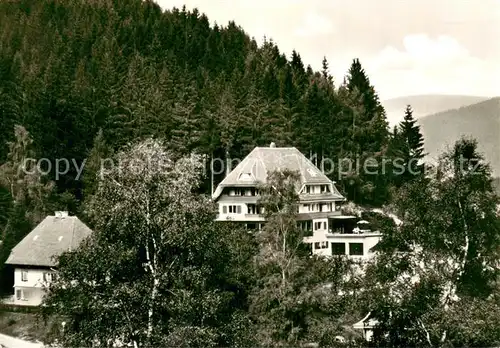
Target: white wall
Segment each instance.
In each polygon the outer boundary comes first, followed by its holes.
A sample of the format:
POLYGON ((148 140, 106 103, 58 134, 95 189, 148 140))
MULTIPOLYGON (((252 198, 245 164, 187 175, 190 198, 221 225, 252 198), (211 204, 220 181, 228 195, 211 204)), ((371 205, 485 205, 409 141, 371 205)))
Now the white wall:
POLYGON ((335 211, 335 203, 333 202, 317 202, 313 203, 300 203, 299 206, 299 213, 304 213, 323 212, 331 212, 335 211))
POLYGON ((373 336, 373 330, 371 329, 365 329, 364 332, 364 336, 365 340, 369 342, 370 341, 372 340, 373 336))
POLYGON ((15 286, 14 290, 13 303, 17 305, 33 306, 37 306, 41 304, 45 293, 44 289, 35 287, 29 288, 16 288, 15 286), (17 299, 17 291, 21 291, 22 295, 21 299, 17 299))
POLYGON ((224 221, 228 220, 244 222, 264 221, 265 220, 262 214, 263 210, 261 208, 261 214, 248 214, 248 208, 247 204, 257 204, 255 203, 237 203, 237 198, 235 198, 236 203, 229 202, 222 202, 218 204, 218 209, 219 213, 216 219, 218 221, 224 221), (240 213, 229 213, 229 206, 240 206, 240 213), (224 205, 226 208, 226 213, 224 213, 224 205))
POLYGON ((321 219, 313 219, 313 230, 316 235, 316 231, 318 231, 319 234, 320 232, 322 236, 325 237, 325 234, 328 230, 328 218, 325 218, 321 219), (316 226, 319 224, 321 226, 316 226), (318 227, 320 228, 315 228, 318 227))
POLYGON ((14 271, 14 291, 13 300, 14 304, 23 305, 28 305, 35 306, 40 305, 42 299, 45 292, 43 287, 48 285, 48 282, 43 282, 43 274, 47 272, 52 273, 49 269, 30 269, 16 268, 14 271), (17 290, 22 290, 23 298, 18 300, 17 297, 17 290), (22 274, 23 270, 27 272, 27 276, 26 281, 22 281, 22 274))
MULTIPOLYGON (((381 234, 377 233, 365 234, 334 234, 336 235, 329 234, 327 235, 325 230, 315 230, 312 236, 303 238, 305 243, 311 243, 313 248, 313 253, 318 255, 331 256, 332 254, 332 243, 341 243, 345 244, 345 254, 355 259, 371 257, 374 254, 368 250, 372 248, 381 240, 381 234), (349 255, 349 243, 363 243, 363 255, 349 255), (328 247, 319 249, 314 248, 316 242, 324 242, 328 240, 328 247)), ((322 219, 318 219, 313 221, 318 221, 322 219)))
POLYGON ((28 269, 16 268, 14 272, 14 286, 23 287, 43 287, 43 273, 49 271, 49 269, 28 269), (22 271, 27 271, 27 281, 22 281, 21 275, 22 271))
MULTIPOLYGON (((363 234, 341 234, 329 235, 328 240, 333 243, 344 243, 345 247, 346 255, 349 255, 349 243, 363 243, 363 255, 352 255, 352 257, 357 258, 362 258, 371 256, 373 253, 369 251, 372 248, 380 241, 381 237, 381 233, 367 233, 363 234)), ((330 252, 331 254, 331 247, 330 252)))

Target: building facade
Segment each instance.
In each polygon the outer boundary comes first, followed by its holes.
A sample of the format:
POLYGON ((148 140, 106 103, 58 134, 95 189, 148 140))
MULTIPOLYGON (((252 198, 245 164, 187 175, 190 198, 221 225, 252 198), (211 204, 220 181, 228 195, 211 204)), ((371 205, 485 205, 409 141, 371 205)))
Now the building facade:
POLYGON ((276 147, 273 142, 270 147, 257 147, 230 172, 219 185, 212 196, 213 200, 218 204, 217 221, 233 221, 243 223, 250 230, 260 230, 265 222, 262 209, 259 205, 258 185, 266 183, 268 173, 280 169, 287 169, 298 172, 300 176, 300 184, 298 188, 299 201, 298 222, 300 227, 307 232, 304 242, 310 245, 313 253, 326 256, 337 255, 346 255, 356 258, 363 258, 371 255, 370 249, 377 244, 380 239, 380 233, 361 229, 357 227, 357 217, 342 214, 342 205, 347 201, 340 193, 333 182, 299 151, 293 147, 276 147))
POLYGON ((76 249, 83 240, 89 236, 92 232, 84 223, 74 216, 69 216, 67 212, 56 212, 54 216, 48 216, 37 226, 19 243, 15 246, 6 262, 14 268, 14 295, 5 302, 16 305, 37 306, 41 304, 46 289, 57 276, 57 269, 56 257, 64 252, 76 249))

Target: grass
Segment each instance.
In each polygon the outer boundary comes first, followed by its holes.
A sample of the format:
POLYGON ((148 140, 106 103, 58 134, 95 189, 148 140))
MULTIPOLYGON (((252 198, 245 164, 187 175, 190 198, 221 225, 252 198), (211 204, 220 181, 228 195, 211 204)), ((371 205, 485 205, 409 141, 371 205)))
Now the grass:
POLYGON ((53 330, 58 323, 54 320, 48 320, 46 324, 40 316, 36 313, 11 312, 3 311, 0 314, 0 333, 29 341, 44 341, 46 338, 53 330))

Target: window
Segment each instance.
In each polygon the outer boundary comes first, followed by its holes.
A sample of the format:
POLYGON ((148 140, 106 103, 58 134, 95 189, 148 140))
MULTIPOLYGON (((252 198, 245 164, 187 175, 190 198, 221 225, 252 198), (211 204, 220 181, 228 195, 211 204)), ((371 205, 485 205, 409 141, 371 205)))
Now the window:
POLYGON ((350 243, 349 246, 349 254, 352 255, 361 256, 364 254, 363 249, 363 244, 361 243, 350 243))
POLYGON ((240 214, 241 212, 241 206, 234 205, 230 205, 229 208, 229 213, 232 214, 240 214))
POLYGON ((252 174, 250 173, 241 173, 238 180, 251 180, 252 178, 252 174))
POLYGON ((51 282, 56 280, 56 275, 55 273, 45 272, 43 274, 43 278, 44 282, 51 282))
POLYGON ((317 230, 322 230, 320 229, 326 230, 327 228, 327 223, 325 222, 315 222, 314 225, 314 229, 317 230))
POLYGON ((323 249, 327 249, 328 247, 329 242, 328 241, 324 241, 322 242, 315 242, 314 247, 316 250, 323 249))
POLYGON ((309 194, 311 193, 311 187, 310 186, 306 186, 305 189, 306 193, 309 194))
POLYGON ((311 231, 312 229, 312 222, 310 221, 300 221, 299 223, 299 227, 304 231, 311 231))
POLYGON ((28 276, 28 272, 23 270, 22 272, 21 270, 21 279, 23 282, 27 282, 28 278, 27 280, 28 276))
POLYGON ((335 255, 345 255, 345 243, 331 243, 332 250, 332 254, 335 255))
POLYGON ((223 214, 227 214, 227 206, 224 205, 222 208, 223 212, 223 214))
POLYGON ((252 230, 256 230, 258 229, 258 225, 255 223, 247 223, 246 225, 247 229, 252 230))
POLYGON ((247 207, 248 214, 260 214, 260 207, 258 205, 254 204, 248 204, 247 207))
POLYGON ((17 291, 16 289, 16 299, 19 300, 25 299, 24 298, 24 296, 23 291, 18 289, 17 291))

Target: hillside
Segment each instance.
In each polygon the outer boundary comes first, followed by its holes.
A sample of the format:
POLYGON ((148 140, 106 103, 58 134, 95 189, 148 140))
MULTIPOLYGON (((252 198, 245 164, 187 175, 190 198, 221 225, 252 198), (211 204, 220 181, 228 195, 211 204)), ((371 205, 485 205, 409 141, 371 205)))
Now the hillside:
MULTIPOLYGON (((42 219, 56 210, 66 210, 73 214, 84 215, 83 204, 95 191, 102 158, 108 158, 128 145, 151 137, 160 139, 175 157, 196 153, 206 158, 207 171, 199 193, 211 194, 215 185, 222 180, 226 168, 216 167, 228 159, 239 161, 257 146, 293 146, 307 154, 316 154, 334 162, 341 158, 381 153, 389 137, 378 95, 359 61, 354 59, 348 71, 345 85, 334 86, 326 59, 322 63, 322 71, 314 71, 303 62, 297 51, 286 57, 270 39, 259 46, 237 23, 231 22, 226 26, 211 25, 208 17, 197 10, 176 9, 164 10, 151 0, 106 0, 92 1, 66 0, 0 2, 0 228, 1 234, 0 265, 6 260, 12 247, 42 219), (41 170, 23 181, 14 175, 23 163, 17 163, 22 156, 51 162, 44 178, 37 177, 41 170), (74 165, 56 174, 56 165, 61 158, 74 165), (21 189, 11 186, 15 181, 21 189), (211 174, 211 160, 215 167, 211 174)), ((388 196, 389 188, 386 179, 363 173, 354 180, 339 180, 339 186, 348 198, 360 203, 381 205, 388 196)), ((331 177, 338 177, 339 166, 332 166, 331 177)), ((8 292, 13 290, 6 281, 0 282, 8 292)))
POLYGON ((460 95, 414 95, 412 96, 407 96, 390 99, 382 102, 386 111, 387 118, 391 126, 397 124, 403 117, 405 108, 409 103, 414 111, 413 116, 417 119, 421 117, 474 104, 487 100, 487 97, 460 95))
POLYGON ((438 113, 424 117, 419 120, 425 140, 425 147, 430 157, 434 157, 448 146, 453 144, 456 140, 462 136, 471 136, 478 140, 479 148, 485 155, 486 160, 490 162, 495 175, 500 176, 500 97, 498 97, 468 106, 438 113))
MULTIPOLYGON (((241 159, 256 146, 267 146, 273 141, 278 146, 295 146, 304 153, 316 153, 335 160, 342 153, 379 152, 389 136, 383 119, 372 122, 382 107, 359 61, 353 61, 345 86, 334 86, 326 59, 321 71, 314 71, 302 61, 299 53, 294 51, 287 58, 271 40, 259 45, 233 21, 224 27, 212 25, 207 17, 196 10, 174 9, 164 11, 153 1, 129 0, 123 1, 109 0, 86 2, 67 0, 45 0, 32 2, 0 2, 0 32, 3 36, 0 51, 0 164, 7 158, 7 141, 14 140, 14 126, 18 124, 25 127, 33 139, 33 152, 36 157, 49 159, 55 169, 55 160, 62 157, 80 164, 91 154, 99 157, 103 148, 115 151, 130 143, 148 137, 162 138, 176 155, 197 152, 208 157, 241 159), (99 131, 104 145, 92 152, 99 131), (364 114, 356 117, 356 128, 352 127, 354 116, 353 110, 362 109, 364 114), (354 90, 360 91, 364 97, 357 101, 350 96, 354 90)), ((96 178, 86 165, 82 180, 76 180, 77 170, 72 165, 69 171, 56 180, 57 192, 69 192, 79 202, 92 188, 87 179, 96 178)), ((210 189, 208 181, 203 188, 208 194, 210 189)), ((53 169, 49 174, 50 179, 56 179, 53 169)))

